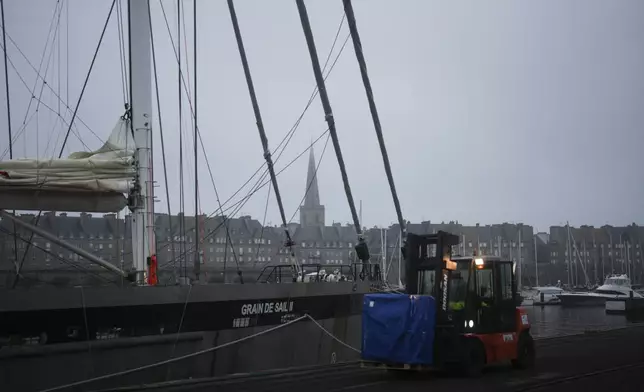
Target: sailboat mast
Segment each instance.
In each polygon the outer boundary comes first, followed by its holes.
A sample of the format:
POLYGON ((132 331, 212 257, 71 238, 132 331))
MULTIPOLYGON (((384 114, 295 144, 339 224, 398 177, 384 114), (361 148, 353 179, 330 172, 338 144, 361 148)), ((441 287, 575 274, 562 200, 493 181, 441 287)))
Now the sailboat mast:
POLYGON ((149 25, 149 9, 146 1, 137 1, 129 0, 128 6, 129 53, 130 65, 130 86, 131 126, 136 146, 135 159, 137 172, 134 190, 131 195, 133 201, 132 210, 132 227, 133 265, 136 275, 136 283, 145 285, 149 271, 147 263, 147 257, 152 255, 155 248, 155 237, 153 227, 154 222, 150 212, 153 194, 153 180, 151 171, 150 150, 152 113, 151 54, 151 37, 149 25))
MULTIPOLYGON (((168 185, 167 165, 165 151, 165 143, 163 131, 163 123, 161 113, 161 107, 159 89, 156 55, 154 44, 154 37, 152 25, 152 20, 150 12, 148 12, 149 18, 150 37, 151 37, 152 62, 155 88, 157 109, 159 114, 159 132, 161 144, 161 152, 163 167, 164 181, 168 185)), ((173 232, 171 232, 169 238, 173 268, 174 282, 177 283, 182 272, 177 272, 176 261, 175 237, 173 232)), ((173 219, 170 202, 169 187, 166 185, 166 205, 168 212, 168 224, 171 229, 173 228, 173 219)), ((123 257, 121 257, 121 263, 123 263, 123 257)))
POLYGON ((182 283, 187 281, 187 276, 185 247, 185 201, 183 176, 184 172, 183 165, 183 132, 182 128, 183 124, 182 95, 182 82, 181 61, 182 57, 181 44, 181 1, 177 1, 177 58, 178 72, 177 76, 178 80, 178 121, 179 143, 179 206, 180 213, 179 222, 179 237, 180 239, 179 246, 180 268, 182 276, 182 283))
POLYGON ((522 287, 522 281, 523 257, 522 246, 521 248, 522 242, 521 234, 522 230, 522 227, 519 227, 518 236, 518 245, 517 243, 518 249, 518 256, 519 274, 518 279, 520 287, 522 287))
POLYGON ((567 251, 567 265, 568 263, 567 274, 568 284, 570 287, 571 283, 572 269, 572 264, 571 260, 572 254, 570 244, 570 230, 568 222, 566 223, 567 235, 567 241, 566 245, 567 251))
POLYGON ((381 124, 376 106, 364 56, 361 42, 352 5, 351 0, 343 0, 344 8, 356 56, 359 66, 371 113, 383 160, 384 166, 396 211, 398 221, 402 232, 406 235, 406 227, 395 186, 388 155, 383 136, 381 124))
POLYGON ((579 263, 581 264, 583 275, 584 273, 584 281, 586 286, 590 285, 589 284, 588 267, 588 261, 586 255, 586 243, 585 245, 586 238, 582 232, 583 243, 582 245, 584 257, 582 261, 581 256, 579 256, 579 250, 577 250, 578 257, 579 259, 579 263))
POLYGON ((325 113, 325 118, 328 124, 330 134, 336 155, 346 195, 350 209, 358 239, 358 243, 355 247, 358 258, 364 263, 368 263, 370 258, 369 255, 368 247, 365 241, 351 190, 339 142, 334 119, 320 65, 314 40, 306 7, 303 0, 296 0, 297 6, 309 52, 321 102, 325 113))
POLYGON ((534 255, 535 265, 536 283, 536 287, 539 287, 539 280, 538 261, 537 242, 537 238, 535 234, 534 239, 534 255))
MULTIPOLYGON (((7 115, 8 134, 9 144, 9 159, 13 161, 13 142, 11 122, 11 114, 10 101, 9 86, 8 71, 6 37, 6 29, 4 9, 4 1, 0 0, 0 7, 2 26, 3 52, 4 62, 5 84, 6 95, 7 115)), ((15 222, 13 223, 14 255, 14 259, 17 267, 19 265, 18 256, 18 239, 15 222)), ((15 215, 15 210, 13 210, 13 214, 15 215)))
POLYGON ((260 138, 262 145, 264 155, 278 206, 282 223, 286 238, 285 245, 289 250, 291 254, 291 258, 296 271, 299 271, 299 266, 293 250, 294 242, 289 231, 282 199, 269 147, 255 90, 239 26, 233 0, 228 0, 228 5, 231 19, 246 80, 260 138))
POLYGON ((13 159, 13 143, 11 123, 11 113, 10 104, 9 85, 8 72, 7 57, 6 34, 6 29, 4 9, 4 1, 0 0, 0 10, 2 22, 2 32, 4 59, 5 85, 6 94, 7 114, 8 135, 9 141, 9 155, 10 159, 13 159))
POLYGON ((602 283, 604 278, 605 279, 606 276, 605 271, 605 261, 604 248, 602 243, 601 246, 601 251, 602 269, 602 283))
POLYGON ((610 249, 609 254, 611 258, 611 274, 615 273, 614 262, 614 254, 615 252, 613 246, 613 241, 612 234, 609 230, 610 249))
POLYGON ((193 2, 193 75, 194 81, 193 85, 194 91, 194 144, 194 164, 195 186, 195 246, 194 271, 196 281, 199 281, 200 277, 200 267, 201 263, 200 246, 201 237, 200 233, 199 210, 198 165, 198 119, 197 115, 198 105, 197 101, 198 97, 197 90, 198 86, 197 75, 197 1, 195 0, 193 2))
POLYGON ((399 239, 398 244, 399 242, 398 251, 398 287, 402 287, 401 267, 402 261, 402 238, 403 236, 402 229, 399 234, 399 239))
POLYGON ((381 229, 383 230, 382 251, 382 269, 386 274, 387 268, 387 229, 381 229))

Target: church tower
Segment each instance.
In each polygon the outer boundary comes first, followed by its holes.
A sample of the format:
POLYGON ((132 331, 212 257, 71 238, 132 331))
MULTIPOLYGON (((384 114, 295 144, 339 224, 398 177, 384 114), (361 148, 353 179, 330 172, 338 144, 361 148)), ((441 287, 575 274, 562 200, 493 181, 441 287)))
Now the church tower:
POLYGON ((306 192, 303 205, 300 208, 300 225, 303 227, 310 227, 325 226, 325 210, 324 206, 320 204, 320 200, 319 191, 316 173, 316 163, 313 148, 311 148, 310 153, 308 166, 307 179, 305 187, 305 192, 306 192))

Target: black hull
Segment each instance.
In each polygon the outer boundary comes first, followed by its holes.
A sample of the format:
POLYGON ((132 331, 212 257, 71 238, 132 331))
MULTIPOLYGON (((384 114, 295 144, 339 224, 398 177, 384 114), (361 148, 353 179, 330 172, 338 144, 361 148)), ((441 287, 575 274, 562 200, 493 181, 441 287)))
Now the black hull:
POLYGON ((605 297, 585 295, 562 295, 558 297, 561 299, 561 305, 564 307, 600 307, 605 306, 606 302, 606 298, 605 297))
MULTIPOLYGON (((360 320, 363 293, 370 291, 369 283, 336 283, 229 285, 116 289, 95 288, 54 290, 39 299, 32 297, 42 290, 19 293, 15 291, 5 293, 0 301, 0 331, 2 337, 15 339, 15 335, 38 337, 47 334, 45 345, 7 347, 0 349, 0 390, 38 390, 152 363, 234 341, 289 321, 306 314, 321 322, 328 331, 354 347, 360 348, 360 320), (99 339, 113 327, 119 328, 119 338, 99 339), (180 323, 182 333, 176 334, 180 323), (105 290, 113 291, 107 297, 105 290)), ((94 389, 190 377, 207 377, 277 368, 331 363, 335 361, 357 359, 357 353, 337 343, 310 321, 301 321, 260 337, 177 363, 93 384, 94 389)))

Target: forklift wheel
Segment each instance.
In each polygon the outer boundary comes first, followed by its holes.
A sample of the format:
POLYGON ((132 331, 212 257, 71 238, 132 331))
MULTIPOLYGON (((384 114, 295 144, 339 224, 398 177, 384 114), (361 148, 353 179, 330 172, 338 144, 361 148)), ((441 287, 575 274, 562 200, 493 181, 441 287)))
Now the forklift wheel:
POLYGON ((528 332, 525 332, 520 335, 517 347, 518 352, 517 359, 512 360, 512 366, 517 369, 523 369, 530 368, 534 365, 535 359, 535 346, 534 341, 532 337, 528 332))
POLYGON ((461 369, 462 374, 467 377, 477 377, 481 375, 486 361, 486 354, 482 345, 477 339, 468 339, 465 349, 466 349, 465 354, 461 363, 462 368, 461 369))

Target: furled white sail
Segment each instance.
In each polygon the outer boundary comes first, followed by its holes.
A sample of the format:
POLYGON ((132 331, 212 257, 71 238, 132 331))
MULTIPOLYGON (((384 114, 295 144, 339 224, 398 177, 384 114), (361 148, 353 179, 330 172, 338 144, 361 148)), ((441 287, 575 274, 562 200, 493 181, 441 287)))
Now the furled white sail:
POLYGON ((128 120, 120 118, 111 133, 108 139, 101 148, 90 152, 74 152, 65 159, 18 159, 0 162, 0 189, 8 187, 22 189, 72 191, 83 190, 88 191, 128 193, 131 188, 135 173, 133 162, 135 147, 128 120))

